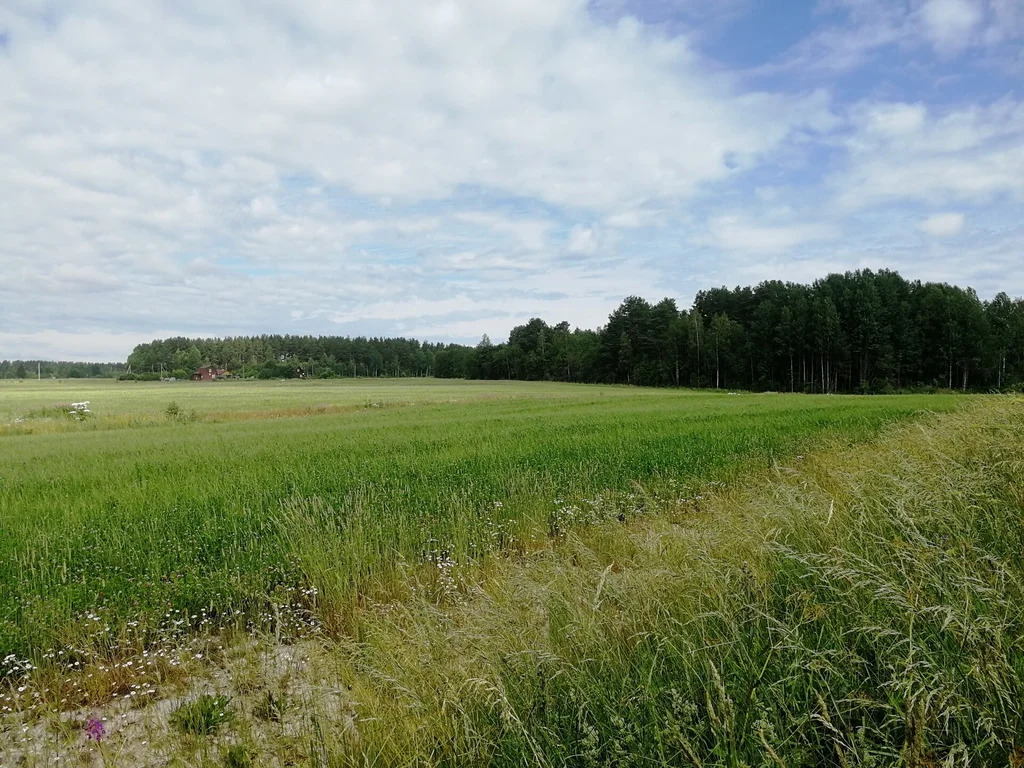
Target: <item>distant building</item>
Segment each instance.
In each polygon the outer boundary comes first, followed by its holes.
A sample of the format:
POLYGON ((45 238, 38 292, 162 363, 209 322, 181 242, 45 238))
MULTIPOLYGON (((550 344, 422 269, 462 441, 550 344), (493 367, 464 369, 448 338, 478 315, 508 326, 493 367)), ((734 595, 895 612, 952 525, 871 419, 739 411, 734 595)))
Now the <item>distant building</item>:
POLYGON ((194 381, 206 381, 219 379, 230 378, 231 374, 228 370, 219 368, 212 366, 208 366, 197 369, 190 378, 194 381))

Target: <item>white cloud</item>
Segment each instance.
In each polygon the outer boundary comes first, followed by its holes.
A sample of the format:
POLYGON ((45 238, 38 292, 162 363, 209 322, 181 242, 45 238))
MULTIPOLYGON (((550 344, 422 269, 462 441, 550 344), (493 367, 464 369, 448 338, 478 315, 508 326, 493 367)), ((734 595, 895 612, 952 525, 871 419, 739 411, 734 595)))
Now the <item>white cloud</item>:
POLYGON ((484 285, 494 270, 527 273, 564 255, 551 232, 574 227, 568 250, 580 255, 604 254, 629 271, 643 255, 618 256, 614 240, 584 222, 639 229, 683 201, 740 176, 805 130, 820 130, 832 120, 827 94, 785 95, 747 90, 738 79, 702 61, 684 36, 671 37, 625 16, 611 25, 596 22, 584 0, 524 0, 515 4, 401 1, 348 4, 215 3, 98 0, 87 4, 6 3, 0 13, 5 42, 0 58, 0 242, 0 305, 5 329, 32 334, 45 321, 114 338, 131 328, 145 339, 162 326, 202 333, 291 330, 296 306, 309 318, 332 309, 349 318, 387 319, 365 302, 382 287, 396 296, 456 296, 466 280, 477 294, 492 296, 501 289, 484 285), (441 279, 429 272, 444 267, 459 275, 441 279), (487 201, 512 200, 499 210, 487 201))
POLYGON ((945 237, 957 234, 963 229, 965 218, 963 214, 958 212, 946 212, 932 215, 923 220, 919 226, 920 229, 927 234, 938 237, 945 237))
POLYGON ((873 105, 865 111, 863 122, 863 129, 866 134, 876 136, 891 138, 906 136, 914 137, 924 126, 926 115, 926 108, 921 104, 890 103, 873 105))
POLYGON ((1004 41, 1017 39, 1024 36, 1024 4, 1017 0, 990 0, 993 16, 993 22, 985 31, 985 42, 990 45, 999 43, 1004 41))
POLYGON ((278 207, 275 201, 272 197, 264 195, 253 198, 249 204, 249 210, 253 217, 260 219, 272 216, 278 214, 278 207))
POLYGON ((785 224, 761 224, 751 222, 739 215, 720 215, 712 218, 709 222, 710 237, 704 241, 728 250, 749 253, 773 253, 787 250, 803 243, 830 238, 834 234, 831 228, 825 225, 816 223, 806 224, 793 223, 785 224))
POLYGON ((123 147, 140 141, 164 163, 181 164, 181 156, 199 149, 268 160, 281 172, 307 173, 362 194, 400 198, 443 197, 459 184, 478 184, 556 202, 606 207, 628 195, 686 195, 703 182, 726 177, 730 157, 747 162, 774 146, 819 107, 781 111, 776 100, 764 95, 740 96, 725 78, 707 79, 683 40, 656 37, 626 18, 612 29, 595 25, 577 0, 539 0, 517 3, 513 14, 489 4, 378 3, 352 8, 298 5, 245 14, 220 5, 206 24, 183 13, 164 15, 148 2, 126 11, 127 3, 109 0, 64 14, 53 29, 27 21, 15 22, 6 81, 14 84, 10 106, 18 113, 31 112, 42 131, 56 133, 68 153, 81 152, 107 164, 111 186, 127 173, 123 147), (38 107, 40 92, 63 104, 59 114, 38 107), (79 128, 74 137, 62 128, 68 115, 79 128), (753 113, 760 117, 757 129, 748 121, 753 113))
POLYGON ((567 246, 567 251, 572 254, 581 255, 592 255, 596 253, 598 249, 598 241, 597 236, 593 228, 579 225, 573 227, 569 234, 567 246))
POLYGON ((666 217, 664 210, 636 207, 627 207, 608 216, 604 222, 608 227, 623 229, 634 229, 651 226, 656 226, 664 222, 666 217))
POLYGON ((853 111, 853 130, 844 143, 847 154, 845 170, 831 176, 831 182, 837 191, 839 204, 845 209, 855 209, 885 201, 898 200, 917 200, 932 203, 950 201, 990 202, 1003 195, 1020 200, 1024 195, 1024 103, 1002 100, 987 106, 973 106, 936 113, 919 104, 889 103, 862 105, 853 111))
POLYGON ((768 279, 786 280, 807 283, 831 273, 860 269, 894 269, 910 279, 945 282, 974 287, 984 299, 1004 290, 1015 296, 1024 295, 1024 273, 1020 269, 1020 254, 1024 252, 1024 222, 1007 225, 1007 213, 1014 209, 998 209, 972 215, 971 228, 961 230, 958 237, 920 237, 921 225, 926 217, 908 216, 906 212, 887 207, 861 214, 846 222, 841 236, 818 245, 810 244, 791 252, 751 255, 741 252, 728 253, 705 266, 698 286, 752 284, 768 279))
POLYGON ((845 23, 820 26, 776 60, 759 68, 764 73, 792 72, 811 73, 831 73, 848 71, 862 64, 878 49, 895 44, 906 37, 905 27, 907 23, 904 3, 894 3, 889 0, 835 0, 831 3, 821 3, 824 7, 840 11, 846 15, 845 23))
POLYGON ((4 350, 4 359, 30 359, 84 361, 123 362, 127 354, 136 344, 156 338, 165 338, 182 334, 173 330, 159 330, 150 337, 132 333, 105 333, 97 332, 79 333, 49 329, 34 331, 30 333, 14 333, 0 332, 0 349, 4 350))
POLYGON ((513 235, 525 249, 540 250, 544 248, 548 231, 552 227, 551 222, 543 219, 519 217, 515 218, 490 212, 480 211, 464 211, 455 213, 454 217, 457 221, 484 227, 496 233, 513 235))
POLYGON ((945 50, 957 50, 969 44, 973 31, 982 22, 983 10, 980 2, 968 0, 927 0, 919 10, 926 36, 938 48, 945 50))
MULTIPOLYGON (((863 65, 882 50, 895 48, 902 52, 933 51, 947 57, 969 48, 990 48, 1014 41, 1024 33, 1024 17, 1019 0, 912 0, 904 2, 889 0, 823 0, 818 7, 841 14, 842 21, 820 26, 774 61, 759 68, 762 73, 790 72, 812 77, 853 70, 863 65)), ((1002 56, 1014 56, 1013 45, 998 53, 1002 56)))
MULTIPOLYGON (((745 75, 703 58, 694 47, 719 34, 749 0, 711 8, 694 0, 640 6, 615 0, 596 4, 582 0, 524 0, 514 3, 396 0, 350 4, 97 0, 87 3, 8 1, 0 6, 0 201, 0 358, 34 343, 59 357, 119 357, 168 328, 187 334, 283 332, 417 333, 478 339, 536 315, 594 326, 629 292, 656 297, 702 287, 696 280, 733 280, 798 251, 802 266, 886 261, 878 252, 832 257, 839 245, 872 236, 859 219, 883 208, 898 209, 918 248, 945 249, 940 238, 922 239, 914 229, 932 211, 969 210, 972 236, 983 231, 977 207, 1018 203, 1024 193, 1024 108, 1010 96, 987 104, 969 94, 940 108, 930 103, 928 89, 846 107, 833 104, 832 82, 812 91, 786 80, 774 91, 752 88, 745 75)), ((774 72, 831 73, 859 65, 887 45, 902 53, 1009 44, 1024 26, 1016 0, 986 0, 975 19, 956 1, 831 0, 847 12, 847 25, 816 29, 774 72)), ((981 243, 1001 265, 1006 251, 981 243)))

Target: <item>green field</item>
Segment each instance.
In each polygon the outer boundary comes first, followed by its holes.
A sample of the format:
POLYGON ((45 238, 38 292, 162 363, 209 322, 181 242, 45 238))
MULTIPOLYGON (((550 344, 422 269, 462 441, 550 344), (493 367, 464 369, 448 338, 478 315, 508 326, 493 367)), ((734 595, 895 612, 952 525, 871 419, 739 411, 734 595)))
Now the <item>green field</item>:
POLYGON ((553 384, 346 380, 212 383, 23 382, 0 386, 0 660, 0 764, 166 766, 643 766, 1018 766, 1024 764, 1024 495, 1024 401, 1005 397, 759 395, 553 384), (56 405, 84 400, 92 407, 82 422, 56 405), (103 743, 86 736, 104 722, 103 743))
POLYGON ((403 595, 409 569, 440 562, 483 563, 494 550, 528 551, 537 542, 610 515, 628 517, 644 514, 643 494, 670 494, 813 448, 827 432, 855 441, 871 437, 886 422, 957 407, 965 398, 941 396, 848 397, 736 394, 518 382, 475 383, 424 379, 190 383, 4 382, 0 387, 0 648, 0 658, 10 653, 37 660, 50 649, 92 647, 137 649, 167 629, 167 614, 179 610, 195 628, 262 616, 283 594, 302 597, 317 619, 342 628, 354 607, 403 595), (91 413, 82 423, 68 417, 55 405, 89 400, 91 413), (93 622, 110 628, 94 633, 93 622))

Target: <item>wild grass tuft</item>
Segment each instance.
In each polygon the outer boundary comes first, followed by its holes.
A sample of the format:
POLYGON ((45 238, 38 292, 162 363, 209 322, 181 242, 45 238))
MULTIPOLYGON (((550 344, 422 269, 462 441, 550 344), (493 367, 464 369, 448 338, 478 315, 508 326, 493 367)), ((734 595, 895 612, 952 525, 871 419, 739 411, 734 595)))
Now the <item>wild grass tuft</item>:
POLYGON ((252 750, 243 745, 232 745, 223 749, 222 764, 223 768, 248 768, 257 765, 252 750))
POLYGON ((262 693, 253 706, 252 711, 253 716, 259 720, 276 722, 280 722, 288 708, 288 695, 284 692, 276 693, 270 690, 267 690, 262 693))
POLYGON ((233 715, 228 697, 219 695, 202 694, 197 697, 183 703, 171 714, 170 722, 180 733, 196 736, 207 736, 215 734, 223 724, 232 721, 233 715))

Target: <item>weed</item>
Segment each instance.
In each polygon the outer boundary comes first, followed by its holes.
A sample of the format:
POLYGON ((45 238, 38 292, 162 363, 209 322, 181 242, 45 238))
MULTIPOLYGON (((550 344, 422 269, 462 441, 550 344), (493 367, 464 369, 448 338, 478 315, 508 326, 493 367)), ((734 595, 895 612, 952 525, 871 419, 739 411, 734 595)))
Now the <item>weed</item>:
POLYGON ((361 638, 341 667, 359 688, 361 739, 357 746, 331 745, 333 760, 353 766, 366 754, 387 765, 457 764, 474 754, 489 765, 676 765, 731 766, 1014 765, 1019 759, 1024 721, 1024 612, 1024 529, 1019 525, 1024 506, 1024 403, 987 401, 959 414, 929 419, 867 448, 836 445, 828 454, 805 455, 798 468, 776 466, 735 487, 702 493, 702 515, 675 522, 670 499, 648 498, 649 515, 626 526, 614 516, 565 532, 563 543, 521 562, 507 561, 489 572, 485 589, 474 600, 442 608, 425 594, 359 622, 361 638))
POLYGON ((265 690, 254 705, 252 710, 253 716, 260 720, 276 722, 280 722, 285 712, 288 705, 288 695, 284 692, 276 694, 270 690, 265 690))
POLYGON ((233 716, 230 706, 230 700, 225 696, 215 696, 208 694, 203 694, 195 698, 183 703, 172 713, 170 723, 182 733, 197 736, 207 736, 216 733, 223 724, 229 722, 233 716))
POLYGON ((251 750, 242 745, 232 745, 223 749, 222 762, 223 768, 250 768, 255 765, 255 756, 251 750))
POLYGON ((190 423, 198 420, 198 414, 194 409, 186 412, 181 407, 176 401, 171 401, 163 411, 167 419, 179 423, 190 423))

